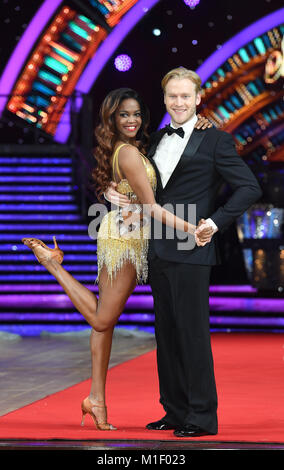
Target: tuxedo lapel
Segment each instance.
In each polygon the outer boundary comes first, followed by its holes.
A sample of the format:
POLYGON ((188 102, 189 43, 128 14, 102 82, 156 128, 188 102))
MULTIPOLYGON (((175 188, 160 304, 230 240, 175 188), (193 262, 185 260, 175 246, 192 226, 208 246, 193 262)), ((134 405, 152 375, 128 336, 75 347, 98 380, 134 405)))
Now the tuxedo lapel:
POLYGON ((154 155, 156 151, 157 147, 165 133, 164 127, 163 129, 161 129, 151 136, 151 139, 149 149, 147 153, 147 157, 151 159, 154 155))
POLYGON ((153 157, 155 154, 157 147, 163 136, 165 132, 164 129, 162 129, 157 132, 156 132, 152 138, 152 141, 149 147, 149 149, 147 153, 147 158, 149 159, 155 170, 157 179, 157 192, 159 192, 163 189, 161 180, 160 173, 154 160, 153 157))
POLYGON ((187 165, 196 153, 200 145, 206 134, 206 132, 201 130, 194 129, 190 137, 182 155, 172 174, 167 183, 164 189, 171 185, 176 178, 182 171, 185 165, 187 165))

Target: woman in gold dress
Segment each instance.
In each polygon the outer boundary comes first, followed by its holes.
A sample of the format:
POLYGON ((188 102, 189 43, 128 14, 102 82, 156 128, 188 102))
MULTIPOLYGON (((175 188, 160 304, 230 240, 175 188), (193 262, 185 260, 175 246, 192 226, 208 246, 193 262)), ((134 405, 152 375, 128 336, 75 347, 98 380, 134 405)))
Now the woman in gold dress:
MULTIPOLYGON (((97 248, 99 297, 75 279, 61 264, 63 260, 63 253, 58 246, 54 237, 55 248, 51 249, 38 239, 32 238, 23 238, 23 243, 32 249, 38 261, 55 277, 77 309, 81 313, 92 328, 90 341, 92 361, 92 383, 90 393, 81 404, 83 425, 85 415, 90 414, 97 428, 101 430, 116 429, 107 422, 107 413, 105 403, 105 385, 111 349, 113 330, 128 298, 137 284, 145 282, 147 278, 147 257, 149 226, 150 218, 152 217, 177 229, 194 234, 196 227, 181 219, 159 206, 155 200, 156 176, 154 168, 145 156, 147 141, 148 110, 139 96, 134 90, 122 88, 110 92, 103 102, 100 112, 100 122, 95 131, 98 144, 95 153, 97 164, 93 174, 97 189, 97 194, 99 201, 112 180, 118 182, 117 191, 127 196, 131 201, 130 207, 117 209, 106 214, 101 223, 97 239, 97 248)), ((196 239, 198 244, 205 244, 211 234, 211 228, 201 232, 196 239)), ((201 126, 200 122, 196 125, 201 126)))

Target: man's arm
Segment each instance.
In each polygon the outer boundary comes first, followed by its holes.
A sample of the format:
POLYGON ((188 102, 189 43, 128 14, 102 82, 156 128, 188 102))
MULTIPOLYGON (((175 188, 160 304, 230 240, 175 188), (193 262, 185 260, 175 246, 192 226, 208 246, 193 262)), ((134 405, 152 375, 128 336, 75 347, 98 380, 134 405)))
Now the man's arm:
POLYGON ((218 208, 210 217, 210 218, 216 225, 221 232, 225 229, 238 217, 242 214, 254 203, 262 197, 262 192, 258 182, 248 166, 238 154, 236 150, 234 140, 230 134, 222 132, 216 146, 215 153, 215 160, 216 170, 229 185, 232 189, 233 193, 226 203, 218 208))

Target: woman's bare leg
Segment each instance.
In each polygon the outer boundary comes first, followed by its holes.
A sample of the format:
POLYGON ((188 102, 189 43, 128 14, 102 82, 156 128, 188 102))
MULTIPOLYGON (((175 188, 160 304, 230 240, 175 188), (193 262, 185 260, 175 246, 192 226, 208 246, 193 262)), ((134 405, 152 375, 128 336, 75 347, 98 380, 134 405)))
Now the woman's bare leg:
POLYGON ((111 284, 108 278, 105 267, 101 271, 99 287, 99 302, 96 295, 78 281, 55 260, 51 259, 43 264, 46 268, 56 279, 62 287, 76 308, 84 317, 89 324, 97 331, 103 331, 115 325, 118 318, 124 307, 125 303, 135 286, 136 272, 134 267, 130 262, 124 265, 111 284))
POLYGON ((97 308, 97 304, 98 304, 96 295, 73 277, 69 272, 65 270, 63 266, 53 259, 51 259, 43 264, 50 274, 53 275, 58 282, 63 288, 65 292, 68 296, 74 305, 77 310, 81 313, 89 324, 94 327, 93 320, 95 319, 95 315, 97 308))
POLYGON ((92 380, 90 393, 89 397, 92 402, 98 404, 105 405, 105 391, 106 379, 110 356, 111 352, 113 332, 113 326, 107 330, 103 332, 98 332, 92 329, 90 337, 90 345, 92 365, 92 380))
POLYGON ((92 410, 95 414, 99 422, 107 422, 106 398, 105 396, 106 380, 112 344, 113 326, 107 330, 102 332, 98 332, 92 329, 90 339, 90 344, 92 367, 92 379, 89 397, 90 402, 94 405, 99 405, 99 407, 92 408, 92 410))
MULTIPOLYGON (((114 326, 112 326, 101 333, 92 329, 90 339, 90 344, 92 363, 92 380, 89 398, 91 402, 95 405, 105 406, 105 390, 107 373, 108 369, 112 343, 112 339, 114 326)), ((101 272, 99 286, 99 298, 100 306, 103 315, 103 308, 107 299, 114 296, 117 297, 122 285, 124 286, 122 297, 114 307, 120 307, 117 312, 123 309, 127 299, 135 287, 136 283, 136 272, 131 264, 127 264, 119 273, 117 279, 110 284, 107 273, 104 266, 101 272)), ((93 409, 100 420, 104 418, 103 414, 104 410, 100 408, 93 409)), ((109 307, 106 312, 112 312, 109 307)), ((113 322, 112 315, 109 321, 113 322)))
POLYGON ((116 274, 111 283, 105 265, 101 270, 99 281, 99 295, 97 311, 96 313, 100 323, 101 331, 103 331, 116 324, 119 317, 122 312, 129 297, 133 291, 136 285, 136 270, 131 262, 126 262, 116 274))

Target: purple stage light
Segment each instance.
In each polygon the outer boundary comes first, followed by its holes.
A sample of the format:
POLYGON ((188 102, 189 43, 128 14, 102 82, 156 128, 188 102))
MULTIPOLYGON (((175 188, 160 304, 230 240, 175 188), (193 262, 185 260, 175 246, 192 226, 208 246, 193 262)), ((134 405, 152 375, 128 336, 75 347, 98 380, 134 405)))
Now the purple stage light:
MULTIPOLYGON (((72 234, 60 233, 63 227, 59 227, 57 233, 57 240, 65 242, 66 241, 70 241, 75 242, 73 241, 86 242, 86 243, 90 242, 90 237, 86 234, 87 235, 82 234, 78 235, 76 234, 72 234)), ((7 242, 8 240, 12 241, 16 240, 14 239, 20 240, 28 235, 24 231, 23 233, 19 232, 12 234, 4 233, 3 236, 0 232, 0 242, 4 240, 4 242, 7 242)), ((52 239, 52 235, 47 235, 43 234, 41 234, 41 238, 43 241, 50 242, 52 239)), ((83 233, 84 233, 88 232, 85 229, 83 233)), ((87 226, 84 228, 87 229, 87 226)), ((24 228, 23 225, 22 228, 24 228)))
POLYGON ((259 317, 255 317, 255 316, 251 318, 247 317, 229 316, 210 316, 210 325, 224 325, 228 326, 235 327, 239 325, 243 326, 252 326, 258 328, 261 326, 264 327, 274 327, 278 326, 283 327, 284 325, 284 319, 281 317, 271 317, 267 318, 259 317))
MULTIPOLYGON (((249 293, 253 294, 258 292, 258 290, 250 285, 211 285, 210 288, 210 292, 215 293, 249 293)), ((6 284, 1 286, 2 292, 16 292, 21 291, 25 288, 29 292, 34 292, 42 290, 42 286, 35 284, 31 284, 27 286, 27 284, 6 284)), ((151 295, 151 289, 150 285, 137 285, 134 290, 134 294, 138 294, 138 295, 142 293, 151 295)), ((45 285, 44 288, 45 291, 63 291, 63 288, 58 284, 53 284, 51 285, 45 285)), ((61 243, 60 246, 63 250, 73 250, 75 251, 83 247, 79 245, 65 245, 61 243)), ((98 292, 98 285, 89 284, 84 287, 86 287, 94 292, 98 292)), ((84 249, 92 251, 95 251, 96 245, 84 245, 84 249)), ((10 250, 10 245, 1 245, 4 250, 10 250)))
MULTIPOLYGON (((47 230, 52 231, 56 230, 57 231, 87 231, 88 228, 87 225, 80 224, 78 225, 72 224, 60 225, 54 224, 51 225, 47 223, 45 224, 38 224, 34 225, 29 224, 28 227, 30 231, 38 231, 47 230)), ((23 224, 14 224, 10 225, 4 224, 6 225, 0 223, 0 232, 5 233, 5 231, 10 230, 22 230, 23 228, 23 224)), ((1 236, 0 240, 1 239, 7 239, 6 234, 5 235, 1 236)))
MULTIPOLYGON (((30 192, 32 193, 38 191, 46 193, 49 192, 69 192, 72 190, 72 186, 68 185, 62 186, 64 185, 56 186, 51 185, 45 186, 36 185, 30 186, 25 186, 17 185, 16 189, 18 193, 19 192, 26 192, 26 193, 30 192)), ((14 185, 8 186, 10 185, 0 185, 0 190, 1 192, 5 191, 7 192, 11 191, 15 191, 15 187, 14 185)))
MULTIPOLYGON (((283 314, 284 308, 284 299, 280 298, 253 298, 231 297, 210 297, 210 310, 214 316, 219 312, 243 312, 243 314, 250 312, 261 315, 268 314, 283 314)), ((0 297, 0 303, 1 313, 6 308, 15 308, 19 306, 28 308, 45 306, 51 308, 55 305, 59 308, 68 308, 73 305, 69 298, 65 293, 35 293, 33 290, 32 293, 26 293, 2 294, 0 297)), ((126 302, 125 311, 129 309, 139 311, 144 310, 146 313, 140 313, 142 319, 144 315, 152 314, 154 307, 152 295, 131 295, 126 302)), ((77 266, 67 265, 65 269, 81 272, 77 266)), ((251 318, 243 315, 239 321, 242 322, 246 318, 251 318)), ((279 316, 284 324, 283 315, 279 316)), ((90 265, 86 269, 91 270, 90 265)), ((0 316, 3 320, 3 312, 0 316)), ((37 278, 38 282, 41 279, 37 278)))
POLYGON ((114 62, 115 66, 118 71, 123 72, 128 71, 132 66, 132 62, 131 58, 127 55, 126 54, 122 54, 116 57, 114 62))
MULTIPOLYGON (((51 275, 46 275, 39 272, 36 273, 38 274, 32 275, 26 273, 21 275, 5 273, 5 275, 0 275, 0 281, 7 282, 7 281, 16 282, 36 281, 38 282, 49 281, 53 280, 51 275)), ((90 282, 95 282, 95 278, 94 275, 85 275, 87 274, 81 275, 76 273, 76 279, 79 281, 83 283, 90 282)))
POLYGON ((184 3, 188 6, 192 8, 193 8, 197 5, 199 4, 200 0, 184 0, 184 3))
MULTIPOLYGON (((32 214, 24 213, 22 214, 17 214, 17 221, 29 221, 27 220, 36 221, 40 221, 44 220, 47 221, 80 221, 82 215, 78 214, 46 214, 48 213, 42 214, 32 214)), ((3 212, 0 216, 1 223, 3 221, 14 221, 15 219, 15 215, 13 214, 3 214, 3 212)))

